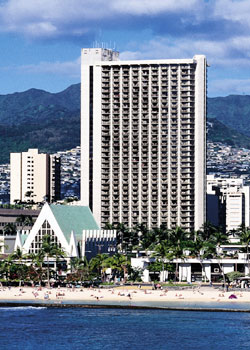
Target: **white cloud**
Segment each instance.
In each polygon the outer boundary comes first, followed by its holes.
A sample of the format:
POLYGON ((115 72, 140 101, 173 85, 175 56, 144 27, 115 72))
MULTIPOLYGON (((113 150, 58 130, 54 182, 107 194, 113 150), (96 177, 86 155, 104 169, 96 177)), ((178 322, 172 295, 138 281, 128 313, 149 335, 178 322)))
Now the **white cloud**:
POLYGON ((197 8, 199 1, 197 0, 188 0, 190 1, 182 0, 160 0, 156 1, 148 0, 114 0, 109 3, 112 3, 111 8, 119 12, 133 14, 137 15, 146 14, 158 14, 164 12, 183 12, 183 11, 197 8))
POLYGON ((226 66, 237 65, 250 67, 250 44, 247 48, 247 42, 250 42, 250 37, 236 37, 231 39, 218 41, 206 40, 202 40, 195 38, 176 38, 173 40, 170 38, 157 37, 147 42, 139 44, 136 50, 125 51, 121 53, 121 59, 141 59, 174 58, 190 58, 197 54, 202 54, 206 55, 209 63, 213 65, 226 66), (238 53, 244 51, 244 56, 238 53), (231 54, 235 51, 235 55, 231 54))
POLYGON ((147 0, 70 0, 8 0, 0 4, 0 31, 23 33, 29 37, 48 36, 57 36, 67 34, 84 33, 91 29, 95 29, 95 19, 104 22, 112 19, 116 19, 120 16, 129 15, 134 15, 138 16, 145 15, 155 15, 165 13, 180 13, 187 14, 188 12, 195 13, 199 7, 199 0, 159 0, 157 1, 147 0))
POLYGON ((219 80, 214 80, 210 81, 209 86, 209 91, 213 91, 215 95, 219 96, 228 95, 228 91, 230 91, 230 94, 246 94, 250 95, 250 79, 221 79, 219 80))
POLYGON ((30 74, 52 74, 61 75, 73 78, 79 78, 80 81, 80 64, 81 60, 79 56, 79 58, 73 61, 69 61, 61 62, 58 61, 54 62, 49 62, 43 61, 38 64, 33 64, 17 66, 12 67, 14 66, 3 67, 2 69, 7 70, 15 70, 19 72, 30 74))
POLYGON ((249 0, 216 0, 214 4, 214 16, 228 20, 236 22, 243 23, 249 27, 250 23, 249 20, 250 8, 250 4, 249 0))
MULTIPOLYGON (((105 22, 109 25, 112 20, 124 19, 124 15, 133 15, 139 17, 144 17, 148 15, 154 15, 153 21, 157 21, 157 15, 169 14, 177 17, 180 23, 184 24, 200 25, 208 20, 216 21, 225 20, 236 22, 241 26, 243 25, 249 28, 250 0, 211 0, 209 1, 201 0, 100 0, 6 0, 0 3, 0 31, 21 33, 31 37, 48 36, 53 36, 83 34, 89 31, 96 29, 96 21, 102 22, 105 29, 105 22)), ((150 27, 151 23, 145 24, 145 20, 143 25, 150 27)))

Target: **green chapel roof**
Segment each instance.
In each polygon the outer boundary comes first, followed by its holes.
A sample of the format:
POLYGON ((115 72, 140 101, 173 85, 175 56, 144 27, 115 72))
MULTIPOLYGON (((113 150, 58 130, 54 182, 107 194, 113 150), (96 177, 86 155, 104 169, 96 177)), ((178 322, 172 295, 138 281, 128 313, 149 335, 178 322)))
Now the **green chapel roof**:
POLYGON ((50 205, 50 209, 52 210, 54 216, 64 235, 68 242, 70 241, 71 232, 73 231, 78 241, 82 238, 82 230, 99 230, 99 227, 94 219, 93 215, 88 206, 84 206, 62 205, 50 205))

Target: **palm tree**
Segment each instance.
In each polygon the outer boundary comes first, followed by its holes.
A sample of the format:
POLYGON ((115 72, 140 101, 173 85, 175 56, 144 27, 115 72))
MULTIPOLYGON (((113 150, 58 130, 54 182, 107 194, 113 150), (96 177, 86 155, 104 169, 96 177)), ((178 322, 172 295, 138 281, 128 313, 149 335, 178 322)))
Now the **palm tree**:
POLYGON ((109 255, 107 254, 98 254, 94 257, 90 259, 89 265, 91 270, 97 272, 103 282, 105 279, 105 271, 108 266, 107 266, 106 262, 109 257, 109 255))
MULTIPOLYGON (((180 259, 185 259, 184 250, 189 248, 191 244, 189 240, 190 236, 187 232, 177 225, 176 228, 170 231, 170 238, 169 236, 170 242, 170 254, 171 252, 173 258, 177 260, 180 259)), ((178 274, 178 262, 176 261, 175 279, 175 283, 176 282, 178 274)))
POLYGON ((161 224, 159 228, 154 228, 152 229, 152 233, 154 237, 155 238, 153 238, 155 242, 159 242, 163 240, 170 240, 171 230, 169 230, 165 224, 161 224))
POLYGON ((34 272, 39 281, 40 285, 42 284, 43 276, 43 266, 44 256, 40 250, 37 254, 32 253, 28 255, 28 259, 30 259, 32 263, 31 264, 31 265, 32 279, 33 277, 34 272))
POLYGON ((208 221, 203 224, 201 229, 197 231, 197 235, 198 235, 205 241, 209 240, 213 235, 215 233, 219 231, 221 231, 221 229, 217 227, 208 221))
POLYGON ((130 264, 130 263, 125 255, 117 253, 118 254, 114 254, 112 257, 108 257, 106 261, 105 262, 105 266, 106 268, 109 267, 113 270, 115 271, 116 277, 118 272, 119 273, 123 272, 124 282, 126 282, 128 271, 128 267, 130 264))
POLYGON ((217 259, 219 267, 223 277, 224 289, 226 289, 226 279, 225 275, 224 270, 221 263, 221 259, 223 259, 225 255, 222 249, 221 250, 221 245, 224 244, 228 243, 228 236, 224 233, 220 231, 218 231, 213 233, 209 240, 210 246, 210 251, 217 259))
POLYGON ((22 270, 22 262, 28 257, 24 254, 23 253, 22 251, 18 246, 17 250, 12 253, 12 258, 14 261, 18 261, 18 267, 17 272, 19 280, 19 286, 21 286, 22 270))
POLYGON ((32 191, 27 191, 24 196, 26 197, 24 198, 29 198, 25 200, 29 203, 33 203, 32 204, 34 203, 33 199, 34 195, 34 192, 32 191))
POLYGON ((171 261, 173 258, 173 254, 171 251, 168 240, 163 240, 154 245, 152 257, 159 257, 160 262, 162 267, 162 277, 164 283, 164 279, 165 263, 164 265, 165 260, 171 261))
POLYGON ((16 225, 13 223, 7 223, 4 227, 3 229, 4 233, 4 235, 16 235, 17 231, 16 225))
POLYGON ((19 223, 21 226, 21 232, 25 226, 31 226, 29 225, 33 224, 33 220, 31 215, 26 215, 23 214, 19 215, 16 219, 16 223, 19 223))
POLYGON ((117 246, 120 252, 125 253, 129 250, 131 250, 133 245, 132 240, 133 242, 133 232, 129 230, 127 226, 123 223, 117 223, 119 224, 112 223, 114 224, 106 224, 105 227, 107 229, 111 229, 116 230, 116 236, 117 246))
POLYGON ((206 272, 204 266, 204 260, 212 257, 211 251, 212 251, 211 247, 211 243, 207 240, 204 240, 199 234, 197 231, 195 240, 190 244, 190 249, 192 254, 194 254, 199 261, 200 265, 201 265, 202 275, 203 276, 205 277, 205 282, 210 279, 206 276, 206 272))
POLYGON ((6 257, 8 258, 6 258, 2 261, 1 268, 1 273, 5 275, 7 281, 9 279, 10 275, 11 265, 12 267, 13 262, 13 258, 11 254, 6 257))
POLYGON ((152 239, 149 239, 149 232, 150 232, 147 227, 144 223, 138 223, 133 227, 131 231, 132 241, 134 248, 135 249, 139 251, 141 249, 147 249, 152 243, 152 239))
POLYGON ((86 257, 82 258, 72 258, 71 261, 71 273, 75 273, 76 274, 80 277, 80 281, 82 281, 86 278, 88 281, 90 274, 90 265, 86 257))
POLYGON ((46 258, 47 270, 47 274, 48 286, 50 289, 50 272, 49 259, 51 256, 51 258, 60 256, 61 257, 65 256, 65 252, 54 243, 52 243, 50 235, 45 235, 43 238, 41 250, 41 254, 46 258))
POLYGON ((152 230, 147 229, 147 231, 144 231, 141 237, 141 243, 142 249, 147 250, 145 251, 149 250, 152 245, 153 244, 155 243, 156 245, 156 239, 155 232, 152 230))
POLYGON ((245 246, 245 248, 244 246, 247 256, 248 272, 248 276, 250 276, 250 266, 249 253, 250 235, 250 228, 243 225, 242 224, 238 232, 238 235, 240 239, 241 244, 245 246))

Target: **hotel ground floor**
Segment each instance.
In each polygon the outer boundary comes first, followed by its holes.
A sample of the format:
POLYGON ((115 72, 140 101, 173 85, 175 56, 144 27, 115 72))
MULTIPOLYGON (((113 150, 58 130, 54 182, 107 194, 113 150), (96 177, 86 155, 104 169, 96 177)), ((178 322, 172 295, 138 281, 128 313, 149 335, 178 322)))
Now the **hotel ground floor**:
POLYGON ((248 263, 247 259, 210 259, 201 261, 197 259, 174 260, 167 263, 171 267, 170 271, 166 271, 156 272, 151 270, 150 266, 155 260, 155 258, 149 258, 141 257, 132 259, 131 264, 133 268, 141 269, 143 282, 149 282, 157 280, 161 282, 176 280, 180 282, 186 282, 190 283, 195 282, 218 282, 222 280, 223 276, 222 270, 225 274, 236 271, 248 277, 249 273, 248 263))

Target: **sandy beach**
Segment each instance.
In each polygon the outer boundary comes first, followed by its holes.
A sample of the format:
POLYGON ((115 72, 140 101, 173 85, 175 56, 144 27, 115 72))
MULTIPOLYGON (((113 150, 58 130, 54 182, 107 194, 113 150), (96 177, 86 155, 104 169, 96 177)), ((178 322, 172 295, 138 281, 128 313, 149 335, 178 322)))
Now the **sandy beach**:
POLYGON ((11 301, 21 302, 28 301, 40 302, 44 301, 48 301, 60 303, 73 302, 86 304, 95 302, 105 304, 106 301, 110 306, 113 302, 116 305, 120 303, 130 305, 133 303, 143 305, 158 303, 164 304, 170 302, 178 303, 180 306, 188 302, 203 304, 212 303, 249 303, 250 308, 250 292, 244 291, 233 291, 223 292, 216 289, 207 287, 173 290, 158 290, 142 289, 135 287, 124 287, 106 289, 102 288, 61 288, 49 289, 45 287, 41 288, 23 287, 20 288, 16 287, 0 287, 0 302, 11 301), (230 297, 233 293, 234 297, 230 297))

